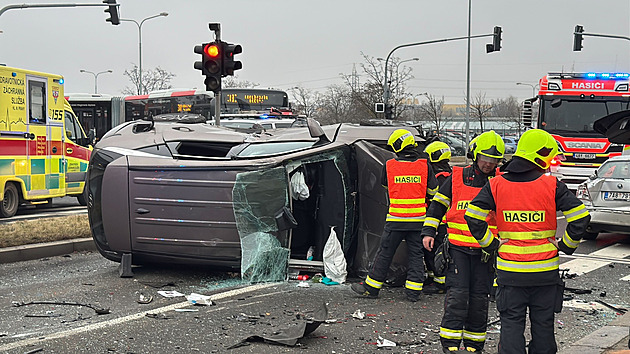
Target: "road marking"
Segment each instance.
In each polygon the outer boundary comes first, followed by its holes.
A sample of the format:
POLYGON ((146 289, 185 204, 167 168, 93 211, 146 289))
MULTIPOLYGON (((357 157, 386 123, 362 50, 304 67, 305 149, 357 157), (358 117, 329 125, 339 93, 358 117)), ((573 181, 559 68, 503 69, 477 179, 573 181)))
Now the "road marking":
MULTIPOLYGON (((54 339, 59 339, 77 334, 91 331, 127 322, 138 319, 145 318, 148 313, 154 314, 161 313, 190 306, 195 306, 186 301, 158 308, 137 313, 114 319, 64 331, 41 335, 44 337, 32 338, 19 341, 0 346, 0 352, 6 351, 30 345, 36 345, 43 342, 54 339)), ((278 285, 282 283, 270 283, 266 284, 257 284, 212 295, 211 300, 216 300, 238 295, 278 285)))
POLYGON ((620 278, 620 280, 625 281, 630 281, 630 275, 620 278))
MULTIPOLYGON (((590 272, 614 262, 614 260, 592 259, 585 257, 584 258, 576 259, 560 264, 560 269, 569 269, 568 273, 573 273, 580 275, 590 272)), ((586 255, 589 256, 608 259, 610 258, 616 258, 621 259, 630 256, 630 246, 623 244, 615 244, 586 255)))

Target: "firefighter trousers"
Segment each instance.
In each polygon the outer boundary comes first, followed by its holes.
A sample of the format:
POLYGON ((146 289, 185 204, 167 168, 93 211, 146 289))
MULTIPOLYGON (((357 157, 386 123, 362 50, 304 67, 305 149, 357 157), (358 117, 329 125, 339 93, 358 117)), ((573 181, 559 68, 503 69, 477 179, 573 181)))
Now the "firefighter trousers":
POLYGON ((526 354, 525 332, 527 311, 529 308, 529 317, 531 325, 531 338, 528 351, 529 354, 550 354, 558 352, 554 334, 554 306, 557 294, 558 285, 528 287, 508 286, 499 284, 496 296, 496 305, 500 314, 501 326, 499 348, 499 354, 526 354))
POLYGON ((458 246, 450 246, 450 252, 453 262, 449 264, 446 276, 446 294, 444 308, 444 314, 441 322, 440 335, 440 340, 443 347, 459 347, 462 340, 465 347, 470 347, 481 351, 485 345, 489 299, 489 293, 492 282, 493 267, 491 262, 482 262, 480 254, 472 254, 463 250, 458 246))
POLYGON ((372 267, 365 282, 365 284, 374 288, 371 292, 377 294, 386 278, 394 255, 402 240, 406 240, 408 251, 408 266, 407 277, 405 285, 406 291, 411 295, 418 297, 422 289, 425 277, 423 258, 423 246, 420 231, 410 230, 385 230, 382 237, 380 247, 378 250, 372 267))

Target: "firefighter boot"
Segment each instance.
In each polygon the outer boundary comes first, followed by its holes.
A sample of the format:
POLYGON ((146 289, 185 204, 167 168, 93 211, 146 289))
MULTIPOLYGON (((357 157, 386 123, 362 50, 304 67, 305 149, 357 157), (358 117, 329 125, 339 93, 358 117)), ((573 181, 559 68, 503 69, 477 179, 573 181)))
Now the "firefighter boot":
POLYGON ((356 283, 351 285, 351 288, 354 292, 363 297, 370 298, 377 298, 378 296, 379 289, 372 287, 362 282, 360 283, 356 283))

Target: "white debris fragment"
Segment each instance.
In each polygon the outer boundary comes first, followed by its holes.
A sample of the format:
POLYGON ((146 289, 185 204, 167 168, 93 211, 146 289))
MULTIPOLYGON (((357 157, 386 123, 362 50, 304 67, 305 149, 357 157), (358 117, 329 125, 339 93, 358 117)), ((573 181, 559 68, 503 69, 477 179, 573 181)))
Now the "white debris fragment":
POLYGON ((297 285, 297 287, 304 288, 309 288, 310 286, 310 284, 308 282, 304 281, 300 281, 297 285))
POLYGON ((210 306, 215 304, 210 300, 210 296, 194 293, 189 294, 191 295, 186 296, 188 302, 194 305, 205 305, 210 306))
POLYGON ((385 339, 381 337, 379 337, 377 341, 377 345, 379 348, 384 347, 395 347, 396 345, 396 343, 387 339, 385 339))
POLYGON ((365 312, 363 312, 359 309, 357 309, 352 315, 352 317, 357 319, 361 320, 365 318, 365 312))
POLYGON ((168 298, 171 297, 178 297, 183 296, 185 295, 175 290, 172 290, 168 291, 157 291, 157 293, 163 296, 168 298))

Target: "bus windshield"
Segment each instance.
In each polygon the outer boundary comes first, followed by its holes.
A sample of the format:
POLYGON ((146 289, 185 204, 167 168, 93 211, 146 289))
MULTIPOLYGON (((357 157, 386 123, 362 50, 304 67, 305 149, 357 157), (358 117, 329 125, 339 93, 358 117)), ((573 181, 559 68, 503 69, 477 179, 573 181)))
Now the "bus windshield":
POLYGON ((540 114, 540 118, 541 128, 552 133, 558 133, 562 134, 567 132, 597 134, 593 129, 593 123, 598 119, 610 114, 623 110, 628 109, 628 100, 623 101, 618 98, 615 100, 593 100, 583 99, 579 100, 562 98, 543 99, 540 114))

